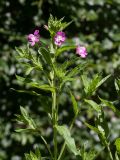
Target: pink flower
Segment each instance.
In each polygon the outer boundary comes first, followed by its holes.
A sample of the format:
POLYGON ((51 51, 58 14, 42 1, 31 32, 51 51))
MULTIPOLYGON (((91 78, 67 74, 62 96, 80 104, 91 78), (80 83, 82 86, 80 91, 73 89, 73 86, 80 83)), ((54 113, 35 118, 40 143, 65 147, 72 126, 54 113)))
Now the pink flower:
POLYGON ((40 37, 39 32, 39 30, 35 30, 34 33, 35 34, 29 34, 28 37, 27 36, 29 43, 30 41, 31 46, 34 46, 35 44, 35 43, 39 42, 40 37))
POLYGON ((88 54, 86 48, 83 46, 77 46, 76 50, 76 54, 77 54, 83 58, 86 58, 87 54, 88 54))
POLYGON ((54 42, 57 46, 61 46, 64 42, 66 39, 65 33, 61 31, 58 31, 55 36, 54 38, 54 42))

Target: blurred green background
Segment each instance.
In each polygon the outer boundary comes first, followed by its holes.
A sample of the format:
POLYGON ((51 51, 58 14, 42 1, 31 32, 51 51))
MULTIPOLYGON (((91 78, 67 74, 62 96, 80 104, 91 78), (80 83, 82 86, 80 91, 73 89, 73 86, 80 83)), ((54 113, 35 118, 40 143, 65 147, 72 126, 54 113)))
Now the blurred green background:
MULTIPOLYGON (((44 147, 43 143, 39 137, 24 133, 17 133, 14 131, 17 125, 14 121, 15 116, 14 115, 19 113, 19 105, 25 106, 30 112, 32 116, 41 126, 43 132, 52 146, 51 137, 52 139, 52 132, 47 119, 47 115, 43 109, 45 98, 43 94, 40 99, 26 94, 22 94, 14 92, 10 88, 20 89, 26 86, 16 81, 15 74, 22 75, 23 73, 22 66, 17 61, 15 57, 16 53, 15 46, 27 45, 26 35, 30 33, 36 26, 40 27, 40 32, 41 36, 47 39, 49 35, 43 27, 47 23, 50 13, 58 18, 65 17, 64 20, 68 22, 72 20, 74 21, 66 30, 67 37, 72 41, 86 44, 88 52, 89 53, 87 59, 93 64, 89 70, 91 76, 95 73, 102 72, 104 76, 111 74, 111 78, 105 82, 97 92, 98 95, 105 99, 113 101, 119 99, 117 96, 114 85, 114 78, 119 77, 120 69, 120 0, 37 0, 39 1, 31 0, 0 0, 0 160, 22 160, 25 152, 29 152, 30 149, 34 150, 35 146, 40 144, 40 147, 43 153, 48 154, 44 147)), ((85 145, 89 149, 91 145, 98 151, 102 149, 97 136, 83 125, 85 118, 92 123, 95 115, 91 112, 84 112, 77 120, 72 133, 76 140, 77 147, 85 142, 89 142, 85 145)), ((69 121, 73 115, 73 113, 68 95, 64 92, 61 96, 60 113, 60 123, 69 123, 69 121)), ((114 144, 115 138, 120 136, 120 120, 114 115, 112 111, 106 111, 106 117, 109 123, 111 130, 110 141, 114 144)), ((80 78, 78 77, 75 83, 69 84, 74 93, 80 106, 80 97, 83 89, 80 78)), ((105 151, 102 151, 98 157, 98 160, 107 160, 107 155, 105 151)), ((69 160, 76 159, 71 154, 66 152, 65 160, 69 160)), ((98 96, 94 96, 93 99, 96 100, 98 96)), ((115 148, 112 144, 113 153, 115 148)), ((65 59, 66 54, 64 54, 65 59)), ((118 102, 117 106, 119 106, 118 102)))

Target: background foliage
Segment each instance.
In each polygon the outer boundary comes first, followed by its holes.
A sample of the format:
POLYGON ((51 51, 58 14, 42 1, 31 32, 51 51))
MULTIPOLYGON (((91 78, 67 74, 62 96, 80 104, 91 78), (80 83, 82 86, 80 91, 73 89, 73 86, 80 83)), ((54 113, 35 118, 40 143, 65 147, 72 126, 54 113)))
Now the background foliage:
MULTIPOLYGON (((17 1, 9 0, 0 0, 0 49, 0 91, 0 159, 5 160, 9 159, 14 160, 19 160, 24 154, 24 152, 29 152, 30 149, 34 149, 35 146, 40 143, 41 148, 47 155, 47 151, 44 148, 40 139, 36 136, 26 133, 15 133, 16 124, 14 121, 14 114, 19 113, 19 105, 26 106, 33 118, 35 118, 41 125, 41 129, 46 136, 49 141, 53 133, 48 125, 45 112, 45 100, 44 95, 39 99, 33 96, 26 94, 17 93, 9 88, 21 89, 26 87, 22 83, 18 83, 15 77, 15 73, 22 75, 23 73, 22 66, 16 61, 15 56, 16 55, 15 46, 19 46, 27 44, 26 35, 32 31, 36 26, 40 27, 41 36, 47 39, 49 36, 45 29, 43 29, 43 25, 46 24, 50 13, 59 18, 65 16, 65 21, 69 21, 73 20, 73 22, 68 28, 66 32, 67 36, 70 41, 79 42, 88 46, 87 49, 89 54, 87 58, 92 64, 89 69, 89 78, 95 73, 102 72, 104 76, 111 74, 111 78, 105 82, 97 92, 98 95, 103 98, 111 101, 118 100, 115 106, 119 106, 119 99, 117 96, 114 85, 114 78, 119 77, 120 61, 119 57, 120 53, 120 2, 119 0, 43 0, 36 1, 30 0, 15 0, 17 1), (47 133, 43 131, 47 129, 47 133)), ((95 133, 87 129, 83 124, 85 118, 92 123, 94 118, 94 113, 89 111, 85 112, 86 113, 79 117, 73 130, 73 134, 76 140, 76 144, 80 146, 82 142, 88 142, 85 147, 89 148, 91 143, 96 150, 102 150, 98 138, 95 133)), ((73 114, 69 97, 65 91, 61 97, 61 104, 60 123, 68 123, 70 118, 73 114)), ((111 128, 111 140, 114 144, 114 139, 120 136, 119 131, 120 127, 118 118, 114 115, 112 111, 108 109, 106 116, 111 128)), ((76 81, 68 84, 74 92, 80 106, 80 98, 82 94, 83 87, 79 76, 76 81)), ((63 57, 61 57, 61 60, 68 58, 68 56, 75 53, 64 53, 63 57)), ((102 152, 98 159, 104 160, 105 152, 102 152)), ((99 102, 98 98, 95 94, 92 98, 97 102, 99 102)), ((34 75, 41 79, 45 78, 40 75, 34 75)), ((66 160, 69 160, 69 156, 66 156, 66 160)), ((83 109, 87 107, 87 104, 84 105, 83 109)), ((114 150, 114 145, 113 146, 113 152, 114 150)), ((49 101, 49 94, 48 99, 49 101)))

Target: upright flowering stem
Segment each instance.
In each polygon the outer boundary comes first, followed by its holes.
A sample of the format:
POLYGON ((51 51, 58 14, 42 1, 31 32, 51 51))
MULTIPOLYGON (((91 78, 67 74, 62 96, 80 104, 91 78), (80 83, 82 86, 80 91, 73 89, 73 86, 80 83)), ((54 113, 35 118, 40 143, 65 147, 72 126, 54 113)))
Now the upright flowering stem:
POLYGON ((108 143, 107 146, 106 146, 109 154, 110 160, 113 160, 113 158, 110 148, 108 143))
MULTIPOLYGON (((55 127, 57 123, 57 119, 56 118, 57 116, 56 109, 57 111, 56 106, 56 88, 55 90, 52 94, 52 111, 53 125, 53 135, 54 149, 54 160, 57 160, 57 132, 56 127, 55 127)), ((53 80, 52 84, 53 82, 53 87, 55 87, 54 78, 53 80)))
MULTIPOLYGON (((57 99, 56 84, 55 74, 54 70, 52 70, 51 81, 52 81, 51 86, 55 89, 53 93, 52 94, 52 114, 53 128, 53 136, 54 150, 54 160, 57 160, 57 132, 56 128, 57 122, 57 113, 58 115, 57 110, 57 99)), ((55 62, 55 56, 53 59, 53 62, 55 62)))

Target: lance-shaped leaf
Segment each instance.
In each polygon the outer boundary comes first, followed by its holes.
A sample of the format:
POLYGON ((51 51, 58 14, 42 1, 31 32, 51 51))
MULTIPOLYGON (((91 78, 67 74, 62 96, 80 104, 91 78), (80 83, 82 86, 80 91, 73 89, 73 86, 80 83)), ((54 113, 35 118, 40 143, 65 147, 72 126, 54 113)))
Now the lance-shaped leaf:
POLYGON ((101 98, 98 98, 101 100, 103 107, 108 107, 113 110, 113 112, 117 114, 119 117, 120 115, 120 111, 114 106, 112 102, 105 100, 101 98))
POLYGON ((115 87, 118 94, 120 94, 120 79, 116 79, 115 82, 115 87))
POLYGON ((98 117, 96 121, 95 122, 95 126, 93 126, 85 122, 85 125, 92 130, 97 133, 101 141, 105 147, 108 145, 107 138, 108 138, 109 130, 108 125, 104 117, 104 113, 101 107, 101 111, 98 112, 98 117))
POLYGON ((30 153, 31 154, 25 153, 25 159, 28 160, 43 160, 41 156, 40 150, 38 149, 37 148, 34 154, 31 150, 30 153))
POLYGON ((117 150, 115 153, 115 158, 116 160, 120 160, 120 158, 118 156, 117 150))
POLYGON ((84 75, 82 76, 82 80, 84 85, 86 94, 89 96, 93 95, 99 86, 100 86, 112 75, 109 75, 102 79, 102 78, 100 74, 96 74, 93 78, 92 80, 89 80, 86 75, 84 75))
POLYGON ((100 112, 101 108, 100 107, 97 103, 92 100, 89 100, 85 99, 85 102, 89 104, 92 108, 98 112, 100 112))
POLYGON ((70 82, 76 80, 74 78, 70 78, 66 76, 65 76, 61 83, 60 84, 60 90, 62 88, 65 83, 69 81, 70 82))
POLYGON ((47 64, 52 66, 52 62, 50 54, 47 50, 48 49, 46 49, 42 47, 41 46, 38 52, 43 56, 43 57, 47 64))
POLYGON ((74 46, 65 46, 58 48, 56 52, 56 56, 58 56, 62 53, 66 51, 68 51, 72 49, 75 49, 77 47, 73 45, 74 46))
POLYGON ((92 130, 98 134, 99 138, 100 138, 102 143, 106 146, 107 142, 105 135, 105 133, 102 127, 100 126, 95 127, 85 122, 85 125, 92 130))
POLYGON ((70 93, 72 102, 74 113, 76 116, 78 113, 78 105, 76 100, 73 94, 72 93, 71 91, 70 93))
POLYGON ((36 148, 35 153, 35 155, 39 158, 37 159, 43 160, 41 158, 41 154, 40 149, 36 148))
POLYGON ((33 82, 31 79, 22 77, 17 75, 16 76, 17 80, 22 82, 26 84, 29 83, 33 82))
POLYGON ((12 90, 17 92, 20 93, 24 93, 29 94, 35 96, 39 96, 42 95, 36 92, 31 90, 32 91, 24 90, 18 90, 11 88, 12 90))
POLYGON ((28 128, 22 129, 18 129, 16 130, 17 132, 28 131, 28 130, 31 131, 36 129, 37 128, 35 123, 31 117, 29 115, 25 108, 21 107, 20 106, 21 115, 16 115, 17 118, 16 119, 17 122, 25 124, 27 127, 28 128))
POLYGON ((27 132, 32 133, 33 131, 33 129, 25 128, 27 129, 16 129, 15 131, 19 133, 20 132, 24 132, 25 134, 25 132, 29 133, 27 132))
POLYGON ((29 48, 28 47, 24 48, 21 48, 15 47, 16 50, 19 55, 20 56, 16 56, 21 59, 25 58, 26 59, 30 59, 31 57, 31 53, 30 55, 29 48))
POLYGON ((60 64, 60 65, 62 69, 62 70, 67 71, 65 70, 75 64, 78 59, 79 61, 79 58, 75 56, 74 56, 71 58, 66 60, 64 63, 60 64))
POLYGON ((78 74, 85 69, 88 65, 88 63, 84 62, 80 64, 73 68, 69 71, 68 70, 67 77, 72 77, 78 74))
POLYGON ((62 69, 60 65, 58 66, 54 65, 54 68, 56 76, 60 79, 64 79, 65 75, 65 71, 62 69))
POLYGON ((92 130, 97 133, 102 143, 106 146, 107 142, 106 140, 105 133, 102 127, 100 126, 95 127, 85 122, 85 125, 92 130))
MULTIPOLYGON (((80 156, 82 160, 89 160, 87 159, 91 160, 95 160, 95 158, 96 158, 98 154, 95 150, 91 149, 90 151, 86 151, 85 148, 85 144, 81 147, 80 152, 80 156)), ((87 144, 86 143, 86 145, 87 145, 87 144)))
POLYGON ((31 86, 41 90, 54 92, 55 90, 55 88, 48 85, 47 84, 41 85, 34 83, 33 83, 29 85, 31 85, 31 86))
MULTIPOLYGON (((108 138, 109 134, 109 129, 108 124, 105 118, 103 108, 102 106, 101 109, 98 114, 98 118, 96 120, 96 125, 100 132, 102 136, 103 137, 104 137, 108 138)), ((100 138, 101 138, 101 137, 100 136, 100 138)))
POLYGON ((120 138, 118 138, 115 140, 115 144, 117 152, 120 154, 120 138))
POLYGON ((72 138, 69 130, 66 126, 58 126, 57 124, 56 128, 58 132, 64 139, 67 146, 72 153, 74 153, 74 155, 79 155, 79 153, 76 147, 74 138, 72 138))
POLYGON ((89 128, 98 134, 100 133, 97 127, 95 127, 85 122, 84 124, 89 128))
POLYGON ((105 77, 101 80, 99 82, 96 87, 98 88, 100 86, 109 78, 110 78, 111 75, 109 75, 105 77))
POLYGON ((30 49, 28 47, 24 48, 17 48, 16 46, 16 51, 18 52, 19 56, 15 56, 21 60, 20 63, 22 63, 22 66, 23 64, 26 70, 27 68, 26 74, 28 74, 34 69, 38 70, 42 70, 42 68, 43 70, 42 65, 40 61, 40 58, 38 57, 39 56, 33 53, 31 53, 30 49))
MULTIPOLYGON (((16 76, 17 79, 22 82, 26 84, 31 87, 35 88, 46 91, 54 92, 55 90, 56 89, 47 84, 40 85, 39 83, 35 82, 30 79, 19 76, 16 76)), ((35 94, 35 92, 31 92, 34 94, 35 94)), ((21 92, 22 92, 22 91, 21 90, 21 92)))
POLYGON ((32 71, 34 68, 35 70, 35 67, 27 66, 27 69, 25 71, 25 75, 29 75, 32 71))

